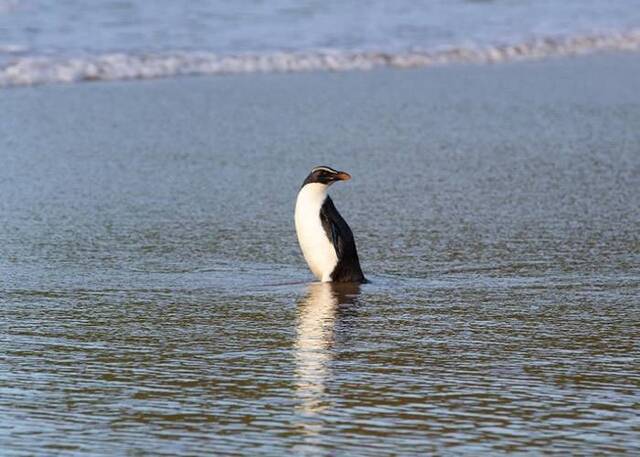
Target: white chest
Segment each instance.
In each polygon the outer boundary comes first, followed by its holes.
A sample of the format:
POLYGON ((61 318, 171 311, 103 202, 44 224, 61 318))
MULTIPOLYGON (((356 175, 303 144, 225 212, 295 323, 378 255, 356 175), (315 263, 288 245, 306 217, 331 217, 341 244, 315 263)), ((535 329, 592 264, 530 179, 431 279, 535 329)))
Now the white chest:
POLYGON ((320 219, 320 213, 321 207, 326 197, 327 186, 316 183, 304 185, 300 191, 297 198, 295 212, 295 223, 298 240, 304 257, 314 275, 323 282, 331 281, 330 275, 339 261, 333 246, 327 237, 320 219))

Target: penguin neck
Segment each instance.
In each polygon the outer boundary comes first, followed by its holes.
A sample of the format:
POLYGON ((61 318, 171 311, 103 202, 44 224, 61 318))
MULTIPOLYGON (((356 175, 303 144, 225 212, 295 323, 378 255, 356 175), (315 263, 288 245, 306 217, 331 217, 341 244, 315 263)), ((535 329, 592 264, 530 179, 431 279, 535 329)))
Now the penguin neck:
POLYGON ((308 183, 303 186, 300 191, 298 197, 298 203, 310 207, 316 207, 320 208, 326 199, 327 197, 328 187, 330 187, 325 184, 319 183, 308 183))

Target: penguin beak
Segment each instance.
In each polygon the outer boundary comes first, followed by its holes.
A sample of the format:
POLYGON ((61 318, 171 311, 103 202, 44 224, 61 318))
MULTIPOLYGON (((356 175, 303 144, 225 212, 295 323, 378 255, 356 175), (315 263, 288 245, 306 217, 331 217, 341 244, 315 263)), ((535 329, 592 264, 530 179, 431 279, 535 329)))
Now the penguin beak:
POLYGON ((335 176, 335 180, 345 181, 351 179, 351 175, 348 173, 343 171, 339 171, 335 176))

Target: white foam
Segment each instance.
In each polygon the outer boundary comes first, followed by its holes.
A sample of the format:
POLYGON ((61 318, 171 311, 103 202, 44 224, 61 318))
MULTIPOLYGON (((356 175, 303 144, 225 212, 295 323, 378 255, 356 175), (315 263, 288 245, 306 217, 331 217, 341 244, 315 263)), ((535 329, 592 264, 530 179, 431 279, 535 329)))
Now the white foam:
POLYGON ((483 48, 469 47, 433 51, 417 50, 396 53, 369 51, 364 52, 333 50, 285 53, 221 55, 205 52, 186 52, 137 55, 117 53, 71 58, 20 56, 11 55, 0 67, 0 87, 33 85, 52 83, 69 83, 82 81, 147 79, 188 75, 211 75, 266 72, 332 71, 367 70, 378 67, 410 68, 457 63, 490 63, 582 54, 600 51, 640 51, 640 29, 625 32, 564 38, 546 38, 516 44, 483 48))
POLYGON ((0 54, 4 53, 11 54, 23 53, 27 51, 29 49, 25 46, 14 44, 0 44, 0 54))

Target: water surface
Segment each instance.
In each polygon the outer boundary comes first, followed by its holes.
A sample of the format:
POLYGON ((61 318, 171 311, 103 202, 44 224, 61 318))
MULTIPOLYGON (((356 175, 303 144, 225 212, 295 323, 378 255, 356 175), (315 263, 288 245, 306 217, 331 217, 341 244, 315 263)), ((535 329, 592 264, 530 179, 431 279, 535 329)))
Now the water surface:
POLYGON ((640 107, 637 58, 613 56, 494 67, 445 68, 425 71, 276 75, 21 89, 0 93, 0 418, 0 441, 6 455, 178 455, 240 453, 315 455, 534 452, 637 453, 640 424, 638 344, 640 321, 640 107), (369 285, 340 287, 313 283, 297 247, 293 225, 294 197, 309 168, 322 163, 350 171, 354 178, 331 189, 334 201, 354 230, 369 285))
POLYGON ((368 69, 383 65, 406 67, 474 61, 481 63, 556 55, 568 55, 606 49, 640 50, 640 11, 635 0, 602 1, 598 0, 530 0, 508 1, 442 0, 362 1, 273 0, 266 2, 253 0, 217 1, 191 0, 187 2, 124 0, 61 1, 43 0, 0 0, 0 87, 63 82, 156 78, 180 75, 322 70, 368 69))

